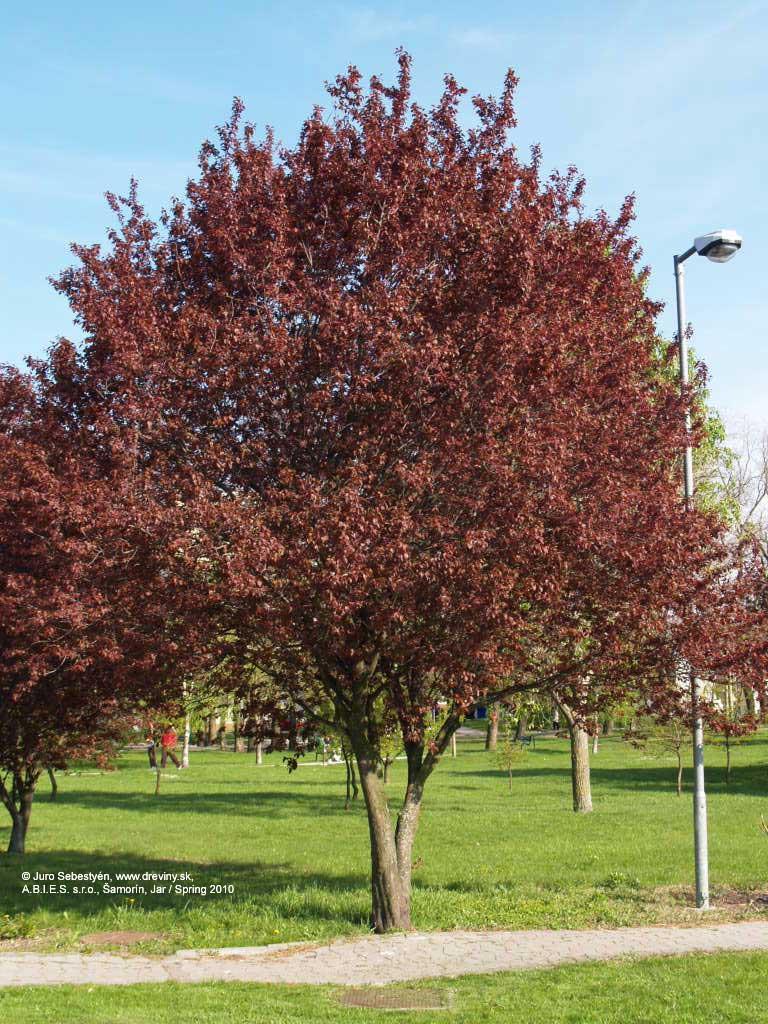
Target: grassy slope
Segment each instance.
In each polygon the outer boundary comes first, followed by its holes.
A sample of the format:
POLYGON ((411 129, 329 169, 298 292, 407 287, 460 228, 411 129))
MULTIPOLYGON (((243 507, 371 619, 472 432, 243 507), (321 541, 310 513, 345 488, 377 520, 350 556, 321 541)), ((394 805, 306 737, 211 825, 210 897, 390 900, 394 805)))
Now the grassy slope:
POLYGON ((87 988, 0 990, 0 1018, 7 1024, 142 1024, 228 1024, 233 1021, 268 1021, 272 1024, 370 1024, 374 1021, 415 1024, 448 1020, 456 1024, 502 1024, 512 1020, 570 1024, 757 1024, 768 1020, 765 1007, 764 980, 768 965, 767 954, 735 954, 567 967, 554 970, 430 982, 427 987, 447 989, 452 993, 452 1013, 402 1013, 340 1008, 333 989, 229 984, 135 986, 123 989, 87 988))
MULTIPOLYGON (((303 766, 289 778, 278 756, 257 769, 251 756, 213 752, 194 754, 189 772, 167 771, 159 800, 152 796, 154 777, 141 754, 123 756, 115 773, 61 777, 59 801, 48 804, 45 780, 34 810, 26 859, 0 857, 0 936, 46 935, 46 948, 68 946, 86 932, 124 928, 165 932, 167 939, 146 949, 291 941, 364 931, 368 904, 367 824, 362 806, 343 811, 343 768, 303 766), (20 894, 21 870, 191 870, 198 884, 215 880, 236 885, 235 896, 184 897, 160 895, 137 902, 114 896, 36 896, 20 894)), ((414 912, 416 927, 574 927, 679 918, 681 912, 659 899, 654 890, 691 885, 692 869, 690 795, 674 796, 672 764, 647 760, 618 740, 610 739, 593 760, 595 813, 581 818, 571 812, 567 741, 543 740, 517 771, 513 793, 480 742, 462 742, 457 761, 446 760, 430 782, 416 852, 414 912)), ((737 750, 731 792, 724 789, 721 751, 709 751, 712 883, 745 888, 765 887, 768 841, 759 828, 760 813, 768 811, 768 734, 762 733, 737 750)), ((403 763, 396 763, 390 788, 394 796, 403 784, 403 763)), ((7 842, 7 824, 1 817, 0 844, 7 842)))

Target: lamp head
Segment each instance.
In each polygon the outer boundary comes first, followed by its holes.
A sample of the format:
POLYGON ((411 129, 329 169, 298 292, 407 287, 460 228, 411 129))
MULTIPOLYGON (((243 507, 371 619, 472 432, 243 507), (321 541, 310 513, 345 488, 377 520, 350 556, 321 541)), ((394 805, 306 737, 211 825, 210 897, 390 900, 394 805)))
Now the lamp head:
POLYGON ((742 246, 742 239, 737 232, 731 229, 721 229, 698 237, 694 241, 694 246, 698 254, 706 257, 710 260, 717 263, 724 263, 731 259, 742 246))

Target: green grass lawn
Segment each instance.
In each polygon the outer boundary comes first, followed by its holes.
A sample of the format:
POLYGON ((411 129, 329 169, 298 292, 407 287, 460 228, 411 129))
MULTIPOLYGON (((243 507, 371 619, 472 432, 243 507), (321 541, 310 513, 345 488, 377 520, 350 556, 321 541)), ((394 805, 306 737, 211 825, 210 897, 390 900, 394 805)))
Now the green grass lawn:
POLYGON ((317 988, 236 984, 145 985, 122 988, 0 989, 0 1019, 6 1024, 190 1024, 230 1024, 234 1022, 268 1022, 272 1024, 371 1024, 377 1020, 385 1024, 438 1024, 442 1019, 455 1024, 506 1024, 510 1021, 568 1024, 759 1024, 768 1020, 765 998, 766 954, 733 954, 572 966, 545 971, 470 977, 422 984, 450 992, 451 1012, 401 1012, 344 1008, 338 1004, 338 991, 328 987, 317 988))
MULTIPOLYGON (((189 772, 166 771, 160 798, 153 797, 154 777, 140 752, 121 756, 114 773, 61 776, 58 801, 49 803, 47 779, 40 784, 25 858, 0 857, 0 937, 40 937, 40 949, 81 947, 80 937, 93 931, 136 930, 163 933, 139 949, 158 952, 176 948, 280 942, 365 932, 369 905, 367 823, 362 804, 343 811, 344 767, 315 767, 311 760, 289 777, 278 754, 257 768, 252 755, 194 751, 189 772), (234 885, 234 893, 147 896, 22 894, 21 871, 190 871, 196 885, 234 885)), ((580 817, 571 812, 568 743, 557 739, 542 740, 516 771, 513 792, 480 741, 461 741, 457 760, 446 759, 430 782, 415 852, 414 921, 418 928, 487 927, 576 927, 697 919, 684 905, 693 870, 690 793, 675 796, 673 764, 651 760, 612 737, 593 759, 594 814, 580 817)), ((737 749, 731 789, 724 787, 722 751, 709 750, 711 874, 714 887, 764 890, 768 871, 768 838, 760 830, 760 813, 768 814, 768 733, 759 734, 737 749)), ((389 784, 393 796, 401 792, 405 765, 397 761, 389 784)), ((1 817, 0 843, 7 843, 8 825, 1 817)))

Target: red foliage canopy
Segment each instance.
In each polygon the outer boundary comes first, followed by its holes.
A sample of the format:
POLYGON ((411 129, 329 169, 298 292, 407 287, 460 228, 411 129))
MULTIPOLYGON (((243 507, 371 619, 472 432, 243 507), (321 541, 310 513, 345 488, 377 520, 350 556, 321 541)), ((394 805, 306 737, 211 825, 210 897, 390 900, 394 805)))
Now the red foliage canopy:
MULTIPOLYGON (((661 700, 682 640, 679 624, 695 593, 700 606, 722 553, 713 519, 683 510, 678 485, 684 400, 658 363, 655 304, 647 298, 627 201, 617 218, 586 214, 576 171, 543 178, 537 150, 526 163, 506 139, 514 123, 512 73, 499 100, 474 98, 476 127, 463 131, 457 114, 463 91, 449 76, 440 102, 428 113, 410 102, 409 58, 401 54, 398 83, 390 89, 374 78, 366 91, 353 67, 330 88, 335 114, 314 110, 292 150, 242 124, 242 106, 201 155, 199 176, 157 225, 140 206, 135 185, 126 199, 110 199, 120 221, 108 248, 78 247, 79 264, 58 280, 87 336, 80 356, 64 346, 49 373, 59 407, 69 410, 98 456, 139 484, 174 549, 169 571, 229 650, 268 671, 279 693, 316 710, 324 700, 351 739, 365 775, 376 756, 376 702, 388 703, 400 719, 409 754, 409 780, 421 786, 462 710, 488 690, 548 684, 584 690, 584 679, 599 680, 602 692, 641 675, 661 700), (454 702, 456 713, 425 757, 423 714, 441 694, 454 702)), ((140 586, 166 588, 167 579, 144 573, 140 586)))
POLYGON ((678 495, 677 458, 683 441, 681 397, 657 367, 655 305, 646 298, 627 202, 617 219, 584 214, 576 173, 541 179, 538 154, 525 164, 505 139, 514 122, 511 73, 500 101, 474 99, 479 126, 463 133, 456 114, 462 90, 449 77, 441 102, 429 114, 409 104, 409 61, 401 55, 398 86, 386 89, 376 78, 365 93, 353 68, 331 88, 337 113, 330 123, 316 109, 294 149, 278 151, 270 135, 259 143, 236 105, 233 119, 202 152, 200 177, 158 226, 147 220, 135 194, 112 203, 122 222, 109 250, 77 248, 81 264, 59 280, 88 336, 85 354, 64 382, 71 401, 118 458, 130 457, 164 489, 170 509, 183 500, 189 525, 176 544, 205 600, 214 600, 252 656, 291 687, 312 678, 339 700, 364 676, 381 681, 408 729, 415 729, 436 685, 467 703, 496 677, 526 680, 540 672, 545 644, 553 679, 582 678, 588 667, 605 681, 625 672, 627 659, 668 634, 668 608, 686 599, 690 581, 712 557, 713 524, 701 515, 685 516, 678 495))
POLYGON ((69 758, 102 753, 124 726, 124 717, 143 699, 162 692, 181 651, 167 608, 173 607, 172 577, 163 571, 163 532, 152 530, 147 504, 128 478, 105 473, 103 465, 89 456, 88 447, 46 393, 45 384, 10 368, 0 368, 0 713, 0 791, 12 814, 24 790, 31 793, 43 768, 64 767, 69 758), (143 581, 151 573, 151 588, 143 581))

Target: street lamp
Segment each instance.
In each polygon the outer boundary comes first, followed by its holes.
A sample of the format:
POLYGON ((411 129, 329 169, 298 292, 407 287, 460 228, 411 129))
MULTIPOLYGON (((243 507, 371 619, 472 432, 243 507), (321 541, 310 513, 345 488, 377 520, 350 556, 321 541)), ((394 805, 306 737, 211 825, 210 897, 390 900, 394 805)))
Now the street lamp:
MULTIPOLYGON (((695 871, 696 881, 696 907, 702 910, 709 909, 707 817, 704 769, 704 746, 703 723, 699 710, 700 682, 696 676, 695 669, 691 667, 690 678, 693 723, 695 871)), ((688 357, 685 316, 684 275, 683 262, 695 253, 717 263, 725 263, 741 249, 742 239, 734 230, 722 229, 695 238, 693 245, 682 254, 673 258, 676 287, 678 340, 681 386, 685 392, 688 384, 688 357)), ((686 509, 692 509, 694 488, 692 447, 687 443, 684 455, 684 480, 686 509)), ((690 409, 686 407, 685 416, 686 431, 690 434, 691 422, 690 409)))

